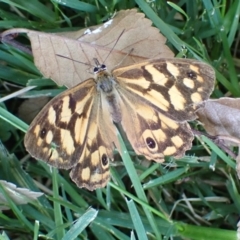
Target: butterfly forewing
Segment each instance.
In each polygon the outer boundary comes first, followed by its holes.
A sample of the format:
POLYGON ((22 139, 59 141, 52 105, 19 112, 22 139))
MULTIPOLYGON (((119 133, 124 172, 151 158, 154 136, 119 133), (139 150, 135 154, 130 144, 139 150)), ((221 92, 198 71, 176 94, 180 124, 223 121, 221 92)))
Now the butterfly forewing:
POLYGON ((196 118, 195 112, 198 108, 198 104, 207 99, 210 95, 212 91, 215 78, 215 73, 211 66, 195 60, 185 59, 177 59, 163 59, 151 60, 147 62, 140 63, 123 68, 119 68, 113 71, 113 75, 118 81, 122 88, 126 89, 130 94, 134 94, 136 95, 149 105, 157 109, 164 114, 177 121, 188 121, 196 118))

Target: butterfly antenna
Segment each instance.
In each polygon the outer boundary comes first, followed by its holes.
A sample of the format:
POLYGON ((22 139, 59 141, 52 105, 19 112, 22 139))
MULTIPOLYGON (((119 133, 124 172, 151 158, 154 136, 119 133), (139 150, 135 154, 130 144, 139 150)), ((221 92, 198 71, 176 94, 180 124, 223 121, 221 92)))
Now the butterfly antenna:
POLYGON ((93 58, 93 60, 95 64, 96 67, 100 67, 101 65, 98 60, 97 58, 93 58))
POLYGON ((124 28, 123 30, 119 36, 118 37, 113 47, 112 48, 103 62, 104 64, 105 62, 115 47, 119 40, 123 34, 125 30, 124 28))
POLYGON ((63 58, 68 59, 72 61, 80 63, 84 65, 94 67, 94 66, 88 63, 86 63, 76 60, 70 58, 59 54, 57 54, 55 55, 63 58))

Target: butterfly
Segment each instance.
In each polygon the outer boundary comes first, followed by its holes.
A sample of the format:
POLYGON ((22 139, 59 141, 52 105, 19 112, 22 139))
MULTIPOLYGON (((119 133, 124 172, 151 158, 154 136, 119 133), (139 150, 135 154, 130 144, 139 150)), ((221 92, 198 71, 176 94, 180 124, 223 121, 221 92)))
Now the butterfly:
POLYGON ((165 156, 182 157, 187 149, 191 148, 193 137, 188 121, 196 119, 195 113, 203 101, 208 99, 213 89, 215 74, 211 66, 205 63, 192 59, 164 58, 150 60, 114 69, 109 73, 105 65, 100 63, 95 59, 94 77, 88 79, 56 96, 47 104, 32 122, 24 139, 24 143, 27 150, 32 156, 58 168, 71 169, 70 176, 78 187, 84 187, 91 190, 105 186, 110 178, 109 168, 110 162, 113 158, 113 152, 115 148, 120 149, 116 129, 114 123, 120 123, 136 154, 143 155, 148 159, 163 163, 165 156))

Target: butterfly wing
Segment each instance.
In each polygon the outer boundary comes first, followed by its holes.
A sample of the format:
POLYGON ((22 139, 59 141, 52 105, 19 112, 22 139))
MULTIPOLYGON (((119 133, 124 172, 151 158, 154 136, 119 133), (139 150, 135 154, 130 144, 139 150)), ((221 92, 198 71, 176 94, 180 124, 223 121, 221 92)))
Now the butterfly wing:
POLYGON ((187 122, 176 122, 151 106, 149 106, 146 102, 134 95, 124 89, 119 89, 120 103, 122 111, 122 126, 136 154, 140 155, 144 155, 147 159, 162 162, 164 161, 164 156, 173 156, 177 158, 183 156, 186 150, 190 149, 192 145, 193 135, 187 122))
POLYGON ((60 168, 68 169, 72 168, 70 175, 73 181, 80 187, 85 187, 91 190, 105 186, 109 179, 109 162, 113 157, 114 142, 115 140, 113 136, 117 136, 108 111, 104 110, 103 106, 104 102, 101 100, 101 96, 97 93, 95 79, 89 79, 75 87, 66 91, 52 99, 32 122, 24 139, 24 143, 27 150, 33 157, 42 160, 55 167, 60 168))
POLYGON ((152 159, 159 162, 164 161, 164 156, 169 156, 180 157, 184 155, 185 151, 191 148, 193 137, 190 127, 186 121, 195 119, 195 113, 199 103, 208 98, 213 88, 214 78, 214 73, 211 67, 206 64, 192 60, 164 59, 160 59, 142 63, 114 70, 113 75, 117 80, 119 85, 118 88, 119 101, 121 106, 122 116, 122 125, 132 146, 137 154, 145 155, 148 159, 152 159))
POLYGON ((187 121, 195 119, 196 117, 195 113, 201 102, 208 99, 213 89, 215 78, 215 73, 211 66, 193 59, 181 59, 174 58, 170 59, 159 59, 141 63, 117 69, 113 71, 114 77, 118 79, 120 85, 130 93, 137 96, 143 100, 147 104, 152 106, 160 111, 160 112, 177 121, 187 121))

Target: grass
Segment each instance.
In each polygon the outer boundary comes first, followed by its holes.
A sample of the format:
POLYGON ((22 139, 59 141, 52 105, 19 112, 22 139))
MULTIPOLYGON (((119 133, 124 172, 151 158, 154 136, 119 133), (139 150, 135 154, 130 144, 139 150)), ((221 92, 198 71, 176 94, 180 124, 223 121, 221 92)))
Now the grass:
MULTIPOLYGON (((79 189, 71 182, 67 171, 59 171, 50 167, 41 161, 36 161, 28 156, 23 145, 23 138, 28 126, 17 116, 18 108, 23 99, 35 96, 54 96, 62 90, 48 80, 43 79, 30 56, 8 45, 0 44, 0 97, 9 97, 0 104, 0 179, 16 184, 18 188, 26 188, 34 192, 41 192, 45 194, 34 201, 30 201, 26 198, 27 204, 18 204, 12 198, 3 182, 0 183, 0 195, 7 200, 1 204, 10 208, 0 213, 1 239, 139 239, 236 239, 236 232, 240 209, 239 182, 235 168, 236 162, 207 138, 195 139, 193 148, 180 160, 167 159, 163 165, 152 162, 145 162, 143 158, 137 157, 119 137, 124 154, 123 161, 115 161, 115 166, 111 167, 112 180, 107 187, 91 192, 84 189, 79 189), (39 85, 38 89, 27 92, 19 98, 16 92, 28 85, 39 85)), ((64 1, 42 1, 6 0, 0 2, 0 27, 2 31, 17 27, 29 28, 41 31, 56 31, 61 28, 67 31, 97 24, 108 18, 111 13, 116 10, 138 7, 168 39, 168 45, 178 54, 206 61, 215 68, 217 78, 213 98, 227 96, 240 97, 239 79, 239 61, 236 53, 238 38, 239 20, 236 16, 240 11, 240 4, 239 0, 225 1, 200 1, 180 0, 168 5, 166 1, 157 1, 147 2, 142 0, 113 2, 104 0, 83 2, 74 0, 64 1), (181 18, 175 18, 177 12, 181 18)))

